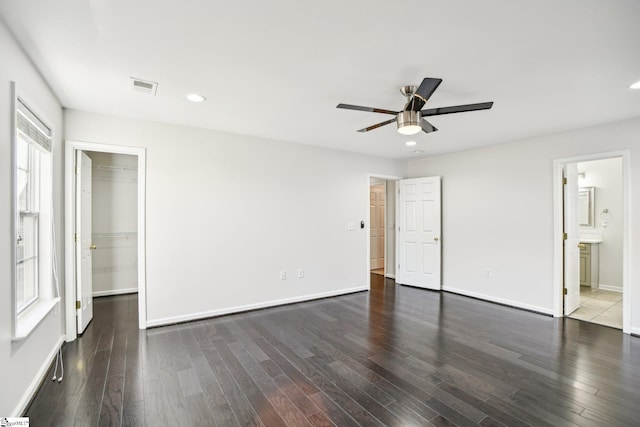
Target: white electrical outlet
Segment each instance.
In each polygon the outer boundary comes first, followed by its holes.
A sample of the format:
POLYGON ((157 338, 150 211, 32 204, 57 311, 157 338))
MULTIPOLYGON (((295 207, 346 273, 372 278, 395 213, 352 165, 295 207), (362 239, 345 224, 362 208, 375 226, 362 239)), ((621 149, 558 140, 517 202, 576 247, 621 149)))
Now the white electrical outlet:
POLYGON ((304 271, 301 267, 299 270, 298 268, 297 277, 300 278, 304 278, 304 271))
POLYGON ((491 278, 492 276, 492 272, 490 268, 486 268, 485 271, 485 277, 487 278, 491 278))
POLYGON ((286 271, 280 271, 280 280, 286 280, 286 271))

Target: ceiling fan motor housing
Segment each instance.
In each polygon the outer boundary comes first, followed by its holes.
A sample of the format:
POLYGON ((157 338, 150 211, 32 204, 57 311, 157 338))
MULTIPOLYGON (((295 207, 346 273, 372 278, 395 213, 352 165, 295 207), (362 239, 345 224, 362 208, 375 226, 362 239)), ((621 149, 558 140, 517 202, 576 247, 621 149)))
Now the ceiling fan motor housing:
POLYGON ((421 115, 420 111, 405 110, 407 111, 402 111, 397 114, 397 124, 398 132, 405 134, 413 134, 421 130, 421 126, 420 122, 421 120, 421 115))

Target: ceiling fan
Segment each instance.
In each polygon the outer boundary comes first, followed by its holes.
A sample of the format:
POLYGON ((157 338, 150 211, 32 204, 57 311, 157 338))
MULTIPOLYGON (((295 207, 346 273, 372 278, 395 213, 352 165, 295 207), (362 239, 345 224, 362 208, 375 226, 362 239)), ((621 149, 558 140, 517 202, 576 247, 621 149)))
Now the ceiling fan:
POLYGON ((398 132, 404 135, 410 135, 418 133, 421 130, 427 133, 434 132, 439 130, 423 118, 427 116, 431 116, 455 113, 488 109, 492 108, 493 102, 489 102, 436 108, 421 110, 443 80, 435 78, 424 78, 419 86, 405 86, 401 87, 400 92, 408 99, 402 111, 397 111, 346 104, 338 104, 337 108, 372 112, 393 115, 397 117, 359 130, 357 132, 368 132, 396 121, 398 132))

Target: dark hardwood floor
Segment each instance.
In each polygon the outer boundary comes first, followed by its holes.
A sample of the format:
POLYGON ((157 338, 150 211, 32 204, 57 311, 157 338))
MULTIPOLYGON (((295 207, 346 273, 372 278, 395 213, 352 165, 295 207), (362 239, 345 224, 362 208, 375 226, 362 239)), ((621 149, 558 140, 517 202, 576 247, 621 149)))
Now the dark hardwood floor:
POLYGON ((640 424, 640 338, 624 335, 618 330, 571 319, 557 319, 447 293, 440 293, 399 286, 381 276, 372 275, 372 291, 142 331, 137 330, 137 300, 135 294, 95 299, 95 318, 81 338, 64 346, 65 374, 63 383, 45 381, 27 411, 32 426, 145 426, 310 426, 382 426, 477 425, 488 426, 619 426, 640 424))

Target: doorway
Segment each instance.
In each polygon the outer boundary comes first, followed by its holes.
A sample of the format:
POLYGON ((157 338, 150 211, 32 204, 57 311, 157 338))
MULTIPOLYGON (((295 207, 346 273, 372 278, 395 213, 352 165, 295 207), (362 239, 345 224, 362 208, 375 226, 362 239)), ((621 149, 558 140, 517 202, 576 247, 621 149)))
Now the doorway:
POLYGON ((139 329, 146 329, 146 299, 145 212, 145 203, 146 151, 142 148, 73 141, 66 141, 65 156, 65 263, 66 270, 65 309, 66 342, 77 339, 78 329, 76 321, 78 294, 76 246, 76 222, 79 217, 77 210, 81 205, 76 193, 77 177, 76 159, 79 152, 96 158, 94 169, 104 192, 107 187, 118 192, 116 199, 107 197, 96 197, 92 202, 99 210, 95 216, 99 227, 89 236, 92 241, 91 248, 95 251, 98 270, 98 282, 97 295, 91 294, 89 297, 122 293, 138 292, 138 307, 139 329), (120 215, 115 221, 112 214, 119 204, 127 200, 136 207, 125 215, 120 215), (133 256, 135 260, 135 271, 130 260, 133 256), (108 287, 110 283, 118 282, 116 286, 108 287))
POLYGON ((622 329, 622 302, 623 298, 622 275, 623 228, 622 219, 622 158, 618 157, 577 163, 579 191, 578 196, 578 223, 580 234, 580 260, 579 265, 580 287, 579 308, 570 313, 565 313, 568 317, 622 329))
POLYGON ((629 151, 616 152, 562 159, 554 161, 554 251, 555 255, 554 268, 554 314, 622 329, 626 333, 630 332, 629 264, 630 242, 628 236, 628 225, 630 216, 629 191, 629 151), (563 199, 562 172, 575 169, 577 182, 575 186, 574 206, 567 208, 563 199), (571 238, 566 241, 567 224, 565 215, 575 209, 575 228, 577 236, 576 248, 566 247, 571 238), (579 292, 578 304, 567 305, 567 295, 572 293, 571 288, 579 292), (575 257, 565 255, 572 249, 578 249, 575 257), (569 273, 572 269, 579 273, 573 279, 569 273))
POLYGON ((371 290, 371 276, 381 276, 383 283, 385 278, 395 279, 396 247, 396 208, 397 182, 402 177, 368 174, 367 179, 367 197, 368 205, 366 222, 368 231, 366 238, 367 288, 371 290))
POLYGON ((385 254, 386 218, 386 213, 385 211, 386 205, 385 201, 386 197, 386 181, 378 178, 370 178, 370 225, 369 229, 370 233, 370 273, 385 276, 385 254))
POLYGON ((137 249, 137 157, 133 155, 88 151, 84 152, 92 159, 92 189, 91 193, 92 243, 95 247, 93 251, 92 286, 92 297, 98 297, 138 292, 137 273, 138 266, 137 249))

